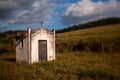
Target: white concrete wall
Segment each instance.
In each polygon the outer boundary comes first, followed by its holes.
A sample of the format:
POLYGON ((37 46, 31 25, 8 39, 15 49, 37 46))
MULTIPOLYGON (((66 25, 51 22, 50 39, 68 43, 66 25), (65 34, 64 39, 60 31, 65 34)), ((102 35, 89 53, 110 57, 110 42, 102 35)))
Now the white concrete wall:
POLYGON ((16 61, 20 63, 24 63, 22 62, 28 63, 28 38, 27 37, 23 39, 23 48, 20 47, 20 44, 16 45, 16 61))
POLYGON ((51 32, 43 28, 39 28, 41 29, 38 29, 32 32, 30 36, 32 36, 30 38, 26 37, 25 39, 24 37, 23 44, 23 48, 20 48, 20 44, 19 43, 16 47, 16 61, 22 63, 23 62, 30 63, 39 62, 38 51, 38 41, 41 40, 47 40, 47 61, 50 61, 55 59, 55 38, 54 40, 55 37, 54 32, 51 32), (28 45, 29 41, 28 39, 32 39, 30 41, 31 44, 29 45, 29 43, 28 45), (30 50, 29 52, 29 47, 30 45, 30 50))
POLYGON ((47 61, 54 60, 54 35, 49 33, 46 29, 41 28, 37 30, 32 34, 31 35, 31 59, 32 63, 37 62, 39 61, 38 56, 38 41, 41 40, 47 40, 47 61))
POLYGON ((49 61, 54 60, 54 53, 55 55, 54 50, 54 35, 50 35, 49 38, 49 54, 50 52, 49 57, 49 61))

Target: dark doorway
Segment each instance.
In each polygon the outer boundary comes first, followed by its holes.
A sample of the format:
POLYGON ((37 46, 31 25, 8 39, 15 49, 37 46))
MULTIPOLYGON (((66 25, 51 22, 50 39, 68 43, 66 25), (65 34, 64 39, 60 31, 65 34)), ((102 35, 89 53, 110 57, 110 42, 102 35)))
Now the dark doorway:
POLYGON ((40 62, 45 61, 47 61, 47 40, 39 40, 38 43, 38 57, 40 62))

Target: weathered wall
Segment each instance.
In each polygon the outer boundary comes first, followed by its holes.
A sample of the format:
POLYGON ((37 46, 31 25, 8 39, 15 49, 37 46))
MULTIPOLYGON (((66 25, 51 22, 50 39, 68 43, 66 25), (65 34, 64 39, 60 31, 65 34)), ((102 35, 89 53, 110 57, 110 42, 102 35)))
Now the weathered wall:
MULTIPOLYGON (((27 37, 23 39, 23 48, 20 47, 20 44, 16 45, 16 61, 20 63, 24 62, 27 63, 28 63, 28 38, 27 37)), ((19 41, 19 43, 20 43, 20 42, 19 41)))
POLYGON ((47 40, 47 61, 54 60, 55 59, 54 56, 54 37, 53 33, 49 33, 46 29, 41 28, 35 31, 31 34, 31 58, 32 64, 34 62, 38 62, 39 61, 38 54, 38 41, 41 40, 47 40))
POLYGON ((38 41, 41 40, 46 40, 47 42, 47 61, 54 60, 55 58, 55 41, 54 36, 55 38, 54 32, 52 32, 43 28, 38 28, 40 29, 35 30, 31 32, 31 31, 27 33, 31 33, 31 35, 27 34, 29 35, 27 37, 23 39, 23 48, 20 48, 20 44, 19 43, 16 47, 16 61, 22 63, 20 62, 25 62, 30 63, 39 62, 39 55, 38 48, 39 50, 38 45, 38 41))
POLYGON ((54 35, 49 35, 49 54, 50 52, 49 56, 49 60, 54 60, 55 59, 54 54, 55 54, 54 51, 54 35))

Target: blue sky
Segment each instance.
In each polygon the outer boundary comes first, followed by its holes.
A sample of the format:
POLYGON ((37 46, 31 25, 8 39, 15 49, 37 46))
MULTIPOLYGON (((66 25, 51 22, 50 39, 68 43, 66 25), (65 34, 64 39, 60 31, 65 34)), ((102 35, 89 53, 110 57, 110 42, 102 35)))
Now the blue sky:
POLYGON ((108 17, 120 17, 120 0, 0 0, 0 31, 9 30, 23 29, 26 30, 28 26, 29 27, 32 27, 30 28, 35 29, 41 27, 40 22, 41 20, 45 23, 41 26, 50 29, 61 29, 70 26, 95 20, 108 17))

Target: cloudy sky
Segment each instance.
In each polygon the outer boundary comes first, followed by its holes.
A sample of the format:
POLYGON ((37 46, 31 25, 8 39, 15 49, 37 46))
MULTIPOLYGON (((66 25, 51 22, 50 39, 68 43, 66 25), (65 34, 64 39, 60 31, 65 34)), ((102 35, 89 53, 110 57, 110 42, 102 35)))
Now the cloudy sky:
POLYGON ((26 29, 28 26, 32 28, 37 28, 41 26, 40 23, 41 19, 44 23, 42 26, 46 27, 44 28, 53 29, 59 29, 73 25, 82 23, 107 17, 120 17, 120 0, 0 0, 0 30, 5 30, 14 29, 12 30, 19 29, 26 29))

